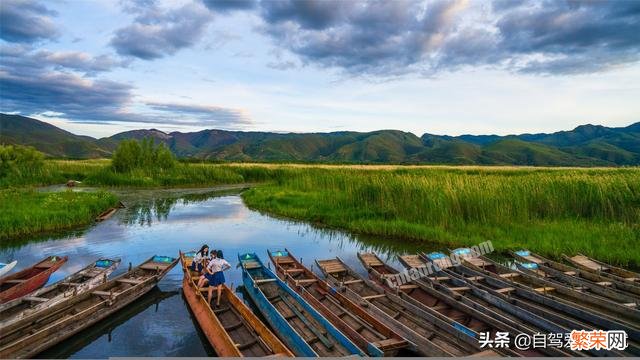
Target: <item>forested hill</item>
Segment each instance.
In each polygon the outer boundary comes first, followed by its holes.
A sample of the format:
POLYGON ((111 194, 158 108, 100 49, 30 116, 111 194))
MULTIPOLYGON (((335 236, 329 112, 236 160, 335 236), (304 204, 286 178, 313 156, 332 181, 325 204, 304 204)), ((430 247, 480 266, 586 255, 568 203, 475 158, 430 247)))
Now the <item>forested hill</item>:
POLYGON ((612 128, 595 125, 582 125, 572 130, 546 134, 526 134, 509 136, 481 135, 446 136, 426 134, 420 137, 411 133, 394 130, 384 130, 369 132, 294 133, 251 132, 214 130, 184 133, 180 132, 165 133, 156 129, 127 131, 107 138, 98 139, 76 135, 41 121, 17 115, 0 114, 0 144, 16 144, 33 146, 51 157, 80 158, 108 157, 121 140, 150 137, 167 145, 178 157, 233 161, 275 161, 373 163, 478 164, 573 166, 597 166, 640 165, 640 122, 626 127, 612 128))

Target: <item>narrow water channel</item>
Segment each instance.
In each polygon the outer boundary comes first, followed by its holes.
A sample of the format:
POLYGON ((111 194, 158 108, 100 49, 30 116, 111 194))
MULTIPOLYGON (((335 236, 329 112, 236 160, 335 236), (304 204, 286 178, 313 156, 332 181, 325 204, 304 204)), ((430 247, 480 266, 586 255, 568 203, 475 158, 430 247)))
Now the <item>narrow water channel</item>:
MULTIPOLYGON (((380 239, 369 239, 353 236, 343 232, 322 229, 303 223, 279 219, 248 209, 244 204, 238 190, 191 190, 123 191, 117 194, 127 206, 108 220, 82 229, 52 237, 41 237, 22 241, 18 244, 0 244, 0 261, 5 262, 18 259, 19 263, 14 271, 31 265, 47 255, 69 256, 69 262, 51 276, 50 284, 79 270, 99 257, 122 258, 122 265, 112 276, 125 272, 129 263, 135 265, 155 254, 177 256, 179 250, 197 249, 205 242, 212 249, 222 249, 227 260, 235 267, 238 253, 255 252, 267 263, 267 249, 288 249, 308 266, 314 264, 314 260, 339 256, 360 273, 366 273, 355 256, 358 251, 374 251, 397 267, 395 254, 419 250, 411 245, 380 239)), ((39 355, 46 358, 102 358, 122 356, 215 356, 214 352, 200 332, 181 294, 182 271, 178 265, 160 282, 157 288, 110 318, 39 355)), ((227 285, 241 285, 241 271, 234 267, 226 273, 227 285)))

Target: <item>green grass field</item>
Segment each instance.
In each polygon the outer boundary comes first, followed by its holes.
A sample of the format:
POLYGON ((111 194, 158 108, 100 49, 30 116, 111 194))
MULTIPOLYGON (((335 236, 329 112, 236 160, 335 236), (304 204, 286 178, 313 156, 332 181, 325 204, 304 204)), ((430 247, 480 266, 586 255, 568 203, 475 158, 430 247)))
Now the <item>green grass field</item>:
POLYGON ((282 216, 314 222, 359 233, 374 235, 393 241, 408 239, 420 242, 441 244, 442 248, 476 244, 490 239, 498 250, 526 248, 557 259, 562 253, 573 254, 580 252, 611 262, 638 265, 640 260, 640 171, 636 169, 589 169, 445 168, 382 169, 376 170, 351 169, 346 168, 290 168, 270 184, 254 188, 244 193, 243 198, 250 207, 282 216))
POLYGON ((95 217, 101 212, 117 203, 117 198, 112 194, 104 191, 90 192, 39 192, 32 189, 11 189, 7 190, 0 190, 0 241, 45 232, 67 229, 94 221, 95 217))
MULTIPOLYGON (((111 169, 109 160, 70 161, 48 160, 37 174, 25 173, 20 176, 5 177, 0 187, 45 185, 73 179, 82 181, 82 185, 102 187, 197 187, 250 182, 261 184, 242 194, 247 205, 260 211, 378 237, 390 242, 409 241, 439 244, 442 248, 476 244, 490 239, 498 250, 526 248, 557 259, 562 253, 573 254, 580 252, 614 263, 640 265, 640 168, 606 169, 456 166, 331 165, 237 164, 179 164, 173 168, 160 171, 139 169, 119 174, 111 169)), ((19 221, 8 221, 5 216, 0 228, 20 229, 19 221)), ((74 215, 67 219, 59 216, 61 228, 79 219, 74 215)), ((52 225, 45 221, 37 224, 33 231, 41 231, 52 225)), ((23 205, 24 216, 41 210, 23 205)), ((31 196, 19 201, 38 201, 43 199, 31 196)), ((94 215, 90 216, 83 210, 85 220, 90 221, 94 215)), ((29 231, 23 227, 15 233, 29 231)))

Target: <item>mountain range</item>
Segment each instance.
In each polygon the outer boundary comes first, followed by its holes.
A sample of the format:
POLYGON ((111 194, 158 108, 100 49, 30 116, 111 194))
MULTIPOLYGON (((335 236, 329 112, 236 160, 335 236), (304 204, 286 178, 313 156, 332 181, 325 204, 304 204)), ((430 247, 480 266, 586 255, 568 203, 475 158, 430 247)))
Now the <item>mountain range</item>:
POLYGON ((239 161, 374 163, 523 165, 568 166, 605 166, 640 165, 640 122, 626 127, 615 128, 596 125, 581 125, 572 130, 546 134, 542 133, 501 136, 495 135, 474 135, 448 136, 425 134, 419 137, 412 133, 395 130, 382 130, 370 132, 286 133, 207 130, 186 133, 178 132, 166 133, 155 129, 127 131, 105 138, 97 139, 87 136, 76 135, 45 122, 18 115, 0 114, 0 144, 31 145, 52 158, 90 158, 109 157, 121 140, 130 139, 152 138, 167 145, 177 157, 208 160, 239 161))

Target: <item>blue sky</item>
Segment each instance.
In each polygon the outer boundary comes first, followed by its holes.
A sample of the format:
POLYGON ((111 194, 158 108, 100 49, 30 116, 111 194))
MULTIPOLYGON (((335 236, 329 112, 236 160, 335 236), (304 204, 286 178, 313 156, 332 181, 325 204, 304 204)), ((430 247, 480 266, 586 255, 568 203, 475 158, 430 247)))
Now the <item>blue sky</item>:
POLYGON ((422 134, 503 134, 565 130, 587 123, 621 127, 640 120, 640 1, 522 1, 510 0, 478 1, 295 1, 237 0, 141 1, 73 0, 61 1, 3 0, 0 4, 0 111, 36 117, 76 133, 100 137, 135 128, 155 128, 167 131, 193 131, 208 128, 289 132, 396 129, 422 134))

